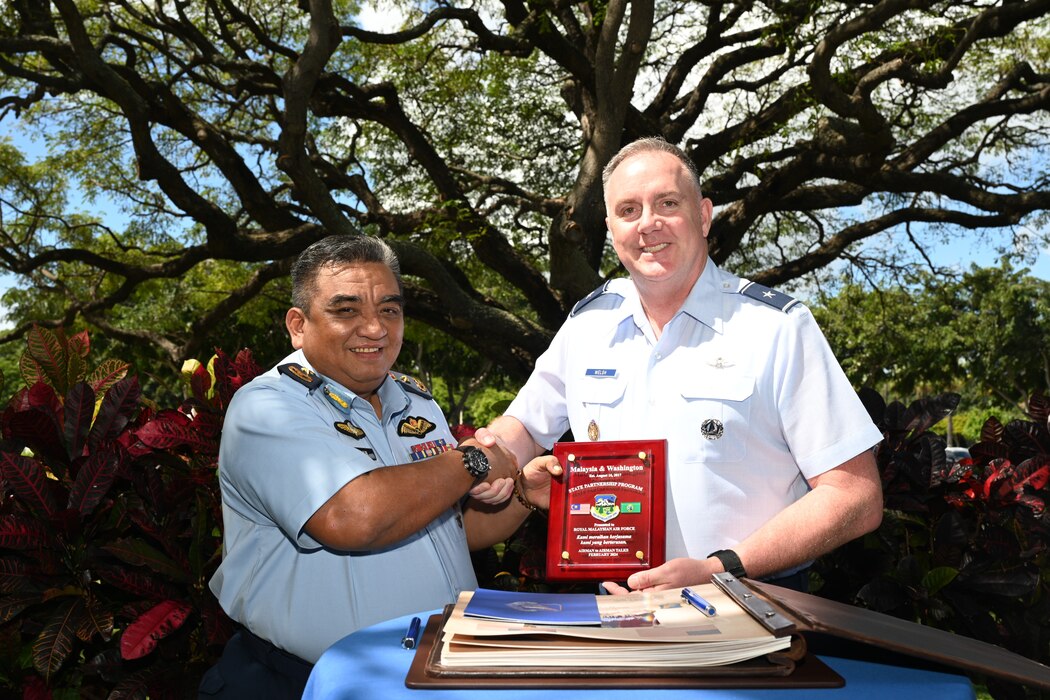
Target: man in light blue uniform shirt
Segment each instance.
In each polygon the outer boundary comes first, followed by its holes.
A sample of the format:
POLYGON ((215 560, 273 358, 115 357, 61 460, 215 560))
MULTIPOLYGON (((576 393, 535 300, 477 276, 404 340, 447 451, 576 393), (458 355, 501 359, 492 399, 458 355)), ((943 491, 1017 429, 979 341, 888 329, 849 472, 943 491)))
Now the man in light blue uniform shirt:
POLYGON ((803 569, 816 557, 879 526, 882 512, 881 486, 871 449, 882 437, 846 379, 808 309, 787 296, 723 272, 708 258, 707 241, 713 205, 701 195, 698 174, 685 152, 661 139, 644 139, 628 145, 608 163, 603 175, 608 226, 614 247, 630 278, 613 280, 578 303, 506 413, 476 435, 485 445, 504 444, 522 461, 542 454, 571 427, 574 440, 667 439, 667 563, 630 576, 626 588, 614 581, 604 584, 609 591, 678 587, 710 581, 712 574, 727 571, 805 589, 803 569))
POLYGON ((241 627, 225 648, 221 661, 203 677, 200 697, 299 697, 312 663, 334 642, 358 628, 414 611, 438 608, 477 585, 467 549, 485 547, 510 535, 530 511, 519 499, 506 500, 518 468, 505 450, 456 444, 440 408, 420 382, 390 370, 400 351, 404 327, 402 291, 397 260, 386 243, 367 237, 331 236, 306 249, 293 268, 293 305, 285 319, 295 352, 236 392, 226 416, 220 448, 219 473, 223 505, 224 556, 209 585, 225 611, 241 627), (482 507, 467 495, 479 486, 501 504, 482 507))

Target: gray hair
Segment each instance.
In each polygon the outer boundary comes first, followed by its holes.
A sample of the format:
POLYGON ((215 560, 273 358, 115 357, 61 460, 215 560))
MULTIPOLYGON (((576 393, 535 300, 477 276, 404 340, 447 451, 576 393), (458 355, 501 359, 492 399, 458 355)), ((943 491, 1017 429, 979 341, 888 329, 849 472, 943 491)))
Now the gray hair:
POLYGON ((660 137, 645 137, 636 140, 622 147, 610 160, 602 170, 602 183, 605 188, 614 170, 627 159, 640 154, 650 152, 663 152, 674 156, 683 164, 696 187, 698 193, 702 193, 700 174, 696 166, 684 150, 660 137))
POLYGON ((392 248, 386 243, 378 238, 360 235, 330 235, 312 244, 303 251, 293 264, 291 269, 292 289, 292 304, 309 314, 310 303, 317 292, 317 276, 321 269, 328 266, 340 266, 358 263, 380 263, 385 265, 391 270, 398 284, 399 293, 403 294, 403 288, 399 262, 392 248))

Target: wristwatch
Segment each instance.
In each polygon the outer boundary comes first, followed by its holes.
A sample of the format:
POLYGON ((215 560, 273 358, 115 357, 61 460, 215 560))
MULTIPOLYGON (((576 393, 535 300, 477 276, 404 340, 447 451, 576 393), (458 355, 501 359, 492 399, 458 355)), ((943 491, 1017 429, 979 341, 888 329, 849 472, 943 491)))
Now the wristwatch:
POLYGON ((466 470, 475 480, 475 485, 487 476, 490 469, 490 464, 484 452, 476 447, 472 446, 459 446, 454 449, 460 451, 463 457, 463 465, 466 470))
POLYGON ((727 549, 715 551, 707 556, 713 557, 719 560, 722 564, 725 571, 738 579, 747 577, 747 573, 738 555, 732 550, 727 549))

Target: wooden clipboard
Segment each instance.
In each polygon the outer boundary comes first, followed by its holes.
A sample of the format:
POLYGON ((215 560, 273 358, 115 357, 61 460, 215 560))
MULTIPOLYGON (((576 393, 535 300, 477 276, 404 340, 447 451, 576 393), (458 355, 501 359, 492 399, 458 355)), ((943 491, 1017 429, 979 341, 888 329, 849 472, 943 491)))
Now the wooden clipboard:
POLYGON ((995 645, 877 612, 758 581, 738 579, 727 573, 715 574, 712 581, 776 636, 799 634, 811 637, 825 635, 865 645, 880 652, 885 651, 928 662, 956 671, 975 672, 1025 686, 1050 690, 1050 667, 995 645))

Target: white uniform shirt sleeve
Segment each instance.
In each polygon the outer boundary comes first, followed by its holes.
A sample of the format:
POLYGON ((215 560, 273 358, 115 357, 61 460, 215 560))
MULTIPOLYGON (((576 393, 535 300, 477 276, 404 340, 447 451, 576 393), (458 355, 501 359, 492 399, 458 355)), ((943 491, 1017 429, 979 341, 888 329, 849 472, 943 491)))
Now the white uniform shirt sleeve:
POLYGON ((524 425, 536 443, 548 450, 570 428, 566 403, 564 378, 565 370, 563 349, 567 332, 564 326, 556 335, 548 349, 538 358, 533 372, 506 411, 506 415, 516 418, 524 425))
POLYGON ((791 328, 779 335, 773 367, 775 394, 783 431, 790 451, 802 474, 808 479, 834 468, 877 444, 882 437, 844 373, 810 311, 804 307, 787 313, 791 328))

